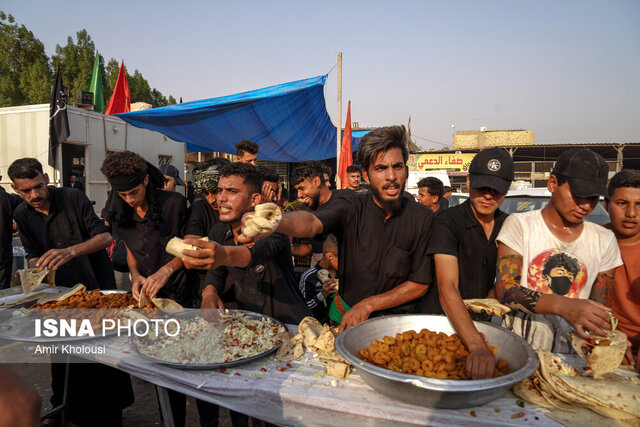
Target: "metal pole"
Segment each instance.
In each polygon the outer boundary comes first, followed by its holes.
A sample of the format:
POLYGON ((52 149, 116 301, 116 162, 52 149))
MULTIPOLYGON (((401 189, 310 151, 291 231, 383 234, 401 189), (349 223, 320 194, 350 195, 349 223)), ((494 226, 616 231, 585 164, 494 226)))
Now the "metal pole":
POLYGON ((336 188, 339 189, 341 188, 341 184, 339 176, 341 144, 342 101, 342 52, 338 52, 337 73, 337 139, 336 172, 336 188))
POLYGON ((170 401, 167 389, 160 386, 156 386, 156 389, 158 397, 161 414, 162 420, 165 427, 175 427, 170 401))

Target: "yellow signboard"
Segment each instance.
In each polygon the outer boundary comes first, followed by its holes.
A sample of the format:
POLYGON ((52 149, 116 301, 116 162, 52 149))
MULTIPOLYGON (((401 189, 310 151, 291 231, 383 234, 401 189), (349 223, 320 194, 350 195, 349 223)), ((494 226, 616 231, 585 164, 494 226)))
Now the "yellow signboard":
POLYGON ((467 171, 472 160, 475 156, 475 153, 451 154, 437 154, 420 154, 410 155, 408 162, 409 170, 419 171, 443 169, 463 171, 467 171))

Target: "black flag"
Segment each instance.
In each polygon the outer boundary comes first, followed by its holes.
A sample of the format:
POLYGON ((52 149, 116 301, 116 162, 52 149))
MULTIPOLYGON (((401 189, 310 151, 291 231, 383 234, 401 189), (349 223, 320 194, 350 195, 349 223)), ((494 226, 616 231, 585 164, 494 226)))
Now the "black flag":
POLYGON ((55 168, 56 150, 58 145, 63 142, 68 138, 70 133, 67 112, 67 98, 62 81, 59 65, 55 77, 55 82, 51 94, 50 110, 49 137, 49 151, 48 164, 55 168))

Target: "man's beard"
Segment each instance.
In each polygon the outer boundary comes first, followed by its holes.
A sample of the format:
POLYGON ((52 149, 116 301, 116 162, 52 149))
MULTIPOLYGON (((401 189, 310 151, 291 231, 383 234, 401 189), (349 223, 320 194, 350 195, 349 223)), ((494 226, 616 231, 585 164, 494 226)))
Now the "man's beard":
POLYGON ((310 209, 314 211, 319 207, 320 203, 320 195, 319 193, 314 196, 311 199, 310 209))
POLYGON ((397 198, 391 200, 387 200, 383 199, 382 193, 377 187, 372 185, 371 188, 373 195, 377 202, 381 205, 383 209, 394 212, 400 209, 402 202, 403 195, 404 191, 404 182, 401 186, 397 184, 393 183, 393 184, 390 183, 383 186, 382 191, 392 186, 399 186, 400 188, 397 198))

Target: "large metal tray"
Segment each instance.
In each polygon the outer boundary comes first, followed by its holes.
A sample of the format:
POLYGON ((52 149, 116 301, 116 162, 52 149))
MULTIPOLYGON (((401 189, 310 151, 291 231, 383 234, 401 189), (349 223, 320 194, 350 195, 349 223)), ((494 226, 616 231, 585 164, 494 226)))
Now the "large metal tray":
MULTIPOLYGON (((33 336, 34 327, 32 322, 33 318, 28 317, 18 318, 14 317, 14 312, 19 309, 27 309, 36 304, 37 301, 29 301, 29 302, 5 309, 0 312, 0 338, 12 341, 38 343, 68 343, 99 339, 117 335, 118 331, 116 330, 109 331, 103 335, 98 333, 96 336, 89 336, 73 337, 65 336, 45 337, 47 336, 37 337, 33 336)), ((128 293, 124 290, 99 290, 104 295, 119 293, 128 293)))
MULTIPOLYGON (((277 351, 281 344, 280 342, 267 351, 245 358, 227 362, 204 364, 186 364, 166 361, 145 354, 140 351, 136 343, 137 337, 131 337, 130 341, 131 347, 135 350, 138 355, 147 360, 156 363, 176 368, 191 370, 206 370, 230 367, 250 363, 265 357, 277 351)), ((278 320, 266 315, 244 310, 232 309, 227 309, 226 313, 243 313, 254 319, 267 319, 280 325, 286 332, 286 326, 278 320)), ((192 316, 198 311, 191 311, 191 314, 187 314, 182 316, 192 316)))
POLYGON ((513 385, 528 377, 538 368, 538 358, 529 344, 520 337, 512 332, 486 322, 474 322, 478 331, 484 333, 489 342, 498 349, 497 357, 507 360, 511 373, 505 376, 482 380, 446 380, 422 377, 388 370, 363 361, 357 357, 359 350, 369 346, 373 340, 409 330, 419 331, 424 328, 437 332, 456 333, 446 316, 413 314, 415 315, 398 315, 374 318, 348 329, 337 337, 335 345, 338 352, 354 366, 364 381, 381 393, 396 399, 421 406, 441 408, 462 408, 482 405, 499 397, 513 385))

